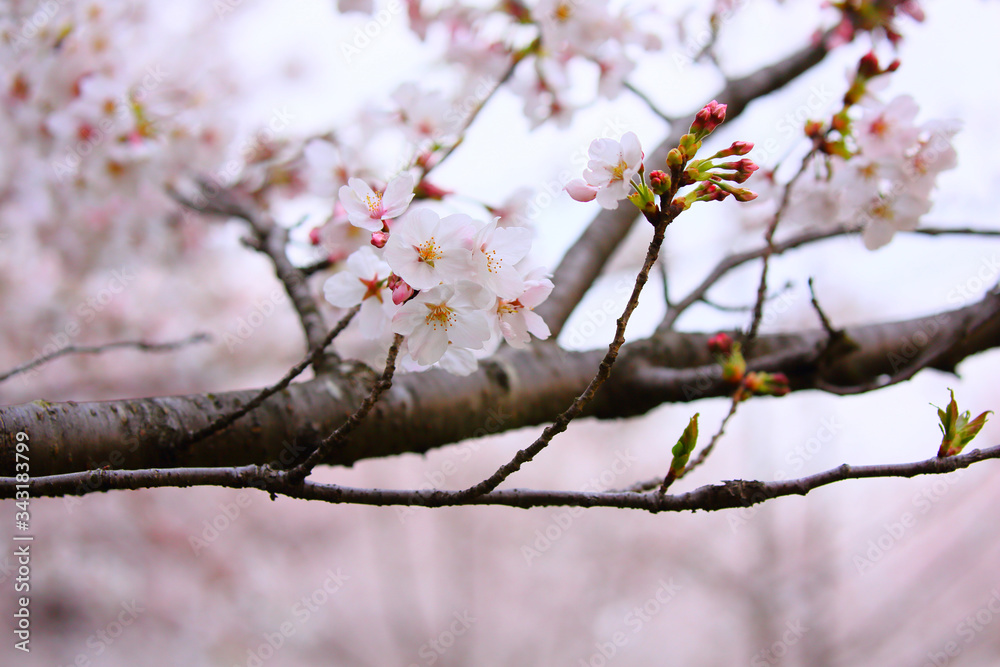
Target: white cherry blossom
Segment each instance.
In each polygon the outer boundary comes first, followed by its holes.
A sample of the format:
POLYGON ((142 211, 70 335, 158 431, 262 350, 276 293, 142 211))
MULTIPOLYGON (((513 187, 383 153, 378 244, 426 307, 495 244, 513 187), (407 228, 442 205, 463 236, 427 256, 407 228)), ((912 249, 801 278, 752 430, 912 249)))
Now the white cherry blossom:
POLYGON ((472 294, 478 287, 466 281, 461 281, 456 286, 442 285, 422 292, 401 307, 392 320, 392 331, 407 336, 408 353, 419 365, 428 366, 440 360, 450 345, 468 349, 480 349, 490 337, 490 329, 485 313, 475 305, 472 294))
POLYGON ((524 348, 529 344, 532 335, 541 340, 547 339, 551 333, 544 320, 532 310, 546 300, 553 289, 553 283, 547 278, 541 276, 540 271, 528 275, 524 281, 524 290, 516 299, 508 300, 497 298, 494 322, 498 332, 514 348, 524 348))
POLYGON ((583 178, 587 184, 597 189, 596 198, 604 209, 616 209, 619 201, 626 198, 632 189, 631 180, 637 173, 642 162, 643 154, 637 136, 631 131, 622 136, 621 142, 610 139, 597 139, 590 144, 588 168, 584 171, 583 178))
POLYGON ((324 296, 331 304, 343 308, 347 308, 362 304, 358 316, 360 333, 366 338, 373 339, 381 337, 385 332, 388 324, 397 307, 393 304, 391 291, 385 284, 391 271, 388 265, 380 259, 371 247, 362 247, 347 258, 346 269, 328 278, 324 285, 324 296))
POLYGON ((498 228, 496 219, 482 228, 474 237, 472 251, 472 262, 476 281, 498 297, 509 299, 513 299, 523 292, 524 283, 515 265, 527 255, 531 246, 531 231, 524 228, 498 228))
POLYGON ((413 191, 414 183, 413 177, 406 172, 390 180, 384 192, 376 192, 361 179, 351 178, 346 185, 341 187, 339 191, 340 201, 348 213, 351 224, 373 232, 382 230, 386 220, 399 217, 407 208, 414 195, 413 191))
POLYGON ((394 272, 414 288, 419 290, 432 288, 443 282, 448 282, 471 277, 471 255, 469 244, 475 232, 474 220, 465 214, 456 214, 441 218, 431 209, 419 209, 398 222, 386 244, 384 256, 394 272))

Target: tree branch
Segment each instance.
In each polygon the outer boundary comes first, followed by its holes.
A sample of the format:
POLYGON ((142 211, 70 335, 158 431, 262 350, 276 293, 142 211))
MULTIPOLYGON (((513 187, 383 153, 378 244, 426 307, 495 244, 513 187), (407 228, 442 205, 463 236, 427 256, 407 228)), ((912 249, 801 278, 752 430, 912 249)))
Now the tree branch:
MULTIPOLYGON (((246 221, 255 235, 250 241, 250 246, 267 255, 273 264, 277 278, 283 285, 300 320, 306 339, 306 349, 314 349, 321 345, 327 333, 327 329, 315 300, 310 292, 306 273, 291 262, 286 251, 289 239, 289 231, 274 221, 266 212, 259 211, 253 203, 240 197, 238 193, 221 188, 203 179, 198 181, 201 191, 196 199, 189 199, 172 189, 169 193, 179 203, 201 213, 226 217, 237 217, 246 221)), ((330 371, 338 359, 334 352, 321 358, 313 365, 318 373, 330 371)))
MULTIPOLYGON (((1000 458, 1000 444, 990 448, 944 458, 936 457, 912 463, 859 466, 845 465, 800 479, 768 482, 735 480, 703 486, 690 492, 672 495, 658 493, 549 491, 521 489, 494 490, 486 494, 470 497, 464 491, 367 489, 309 482, 291 483, 278 471, 255 465, 232 468, 197 468, 135 471, 99 470, 31 479, 27 488, 32 497, 80 496, 96 492, 168 487, 217 486, 232 488, 257 488, 272 495, 340 504, 387 506, 395 505, 433 507, 468 505, 498 505, 522 508, 559 506, 604 507, 645 510, 654 513, 666 511, 713 511, 751 506, 778 497, 807 494, 814 489, 849 479, 900 477, 910 478, 926 474, 946 474, 981 461, 1000 458)), ((0 477, 0 499, 14 498, 17 484, 14 477, 0 477)))
POLYGON ((113 350, 129 348, 147 352, 164 352, 173 351, 197 343, 210 341, 211 337, 205 333, 198 333, 184 339, 165 343, 150 343, 143 341, 122 341, 93 346, 73 345, 68 345, 30 361, 22 364, 10 370, 0 374, 0 383, 16 375, 27 372, 59 357, 72 354, 99 354, 113 350))
MULTIPOLYGON (((14 435, 21 430, 31 435, 32 474, 49 475, 105 467, 130 469, 234 466, 275 462, 282 468, 301 460, 316 440, 333 431, 353 413, 369 391, 374 377, 366 368, 338 377, 329 376, 287 386, 244 418, 186 450, 177 447, 190 434, 242 407, 260 392, 252 391, 83 403, 50 403, 43 401, 0 407, 0 470, 14 470, 14 435)), ((398 376, 378 403, 379 419, 369 419, 323 463, 346 466, 361 459, 424 451, 458 441, 551 421, 587 387, 603 355, 601 351, 568 352, 552 344, 536 344, 524 350, 504 349, 466 378, 435 370, 398 376)), ((817 388, 822 381, 832 387, 855 387, 883 375, 892 375, 918 361, 919 351, 963 328, 972 317, 983 324, 933 359, 929 366, 953 373, 956 364, 972 354, 1000 346, 1000 296, 991 293, 980 302, 959 309, 910 320, 845 328, 845 333, 858 347, 828 354, 826 332, 819 328, 791 334, 760 335, 750 369, 786 373, 793 391, 817 388)), ((581 416, 620 418, 642 414, 666 402, 685 402, 732 394, 706 344, 711 333, 669 333, 624 345, 612 376, 581 416)))

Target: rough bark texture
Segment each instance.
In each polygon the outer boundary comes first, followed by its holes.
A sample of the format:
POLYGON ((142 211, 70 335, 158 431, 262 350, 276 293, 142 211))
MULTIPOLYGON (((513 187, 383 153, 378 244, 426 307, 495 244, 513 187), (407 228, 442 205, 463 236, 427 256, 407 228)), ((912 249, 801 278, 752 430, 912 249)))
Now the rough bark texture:
MULTIPOLYGON (((322 377, 288 387, 225 431, 181 450, 177 445, 183 437, 253 398, 255 391, 86 403, 32 403, 0 408, 0 468, 13 471, 14 435, 23 430, 30 436, 32 477, 105 467, 130 469, 233 466, 276 462, 287 468, 346 419, 366 395, 375 375, 365 373, 345 378, 322 377)), ((603 351, 567 352, 551 344, 536 344, 523 352, 506 349, 464 379, 439 371, 399 376, 348 442, 326 462, 347 465, 361 459, 427 450, 470 438, 546 422, 566 407, 591 380, 603 351)), ((812 389, 823 383, 846 386, 863 384, 921 361, 921 353, 935 343, 957 335, 961 341, 928 365, 948 371, 969 355, 1000 345, 1000 295, 990 294, 981 302, 961 309, 906 321, 848 328, 845 333, 859 346, 852 350, 824 352, 828 338, 822 330, 760 337, 751 366, 786 372, 794 390, 812 389)), ((626 345, 611 378, 586 412, 603 420, 642 414, 662 403, 687 401, 730 394, 706 348, 708 334, 674 333, 626 345)))

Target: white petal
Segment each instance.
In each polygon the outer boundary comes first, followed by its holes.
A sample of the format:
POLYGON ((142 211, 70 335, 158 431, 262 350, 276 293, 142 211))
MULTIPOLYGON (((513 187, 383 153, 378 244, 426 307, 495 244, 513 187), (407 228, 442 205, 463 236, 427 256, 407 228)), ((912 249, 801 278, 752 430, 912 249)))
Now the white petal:
POLYGON ((328 278, 324 284, 324 295, 327 301, 335 306, 345 308, 360 304, 366 291, 365 287, 360 281, 357 276, 347 271, 342 271, 328 278))

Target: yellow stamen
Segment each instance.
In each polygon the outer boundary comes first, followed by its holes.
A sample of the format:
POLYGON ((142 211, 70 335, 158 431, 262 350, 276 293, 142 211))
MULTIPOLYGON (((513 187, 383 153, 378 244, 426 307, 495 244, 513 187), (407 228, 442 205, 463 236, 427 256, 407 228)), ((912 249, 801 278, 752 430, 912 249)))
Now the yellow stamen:
POLYGON ((436 304, 429 304, 425 304, 429 311, 425 319, 425 323, 431 326, 436 331, 440 326, 446 330, 454 323, 455 318, 454 311, 444 303, 436 304))

